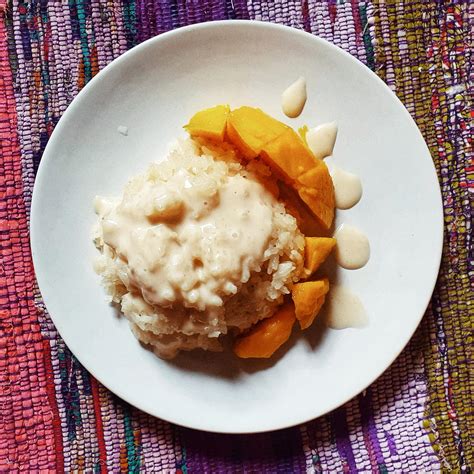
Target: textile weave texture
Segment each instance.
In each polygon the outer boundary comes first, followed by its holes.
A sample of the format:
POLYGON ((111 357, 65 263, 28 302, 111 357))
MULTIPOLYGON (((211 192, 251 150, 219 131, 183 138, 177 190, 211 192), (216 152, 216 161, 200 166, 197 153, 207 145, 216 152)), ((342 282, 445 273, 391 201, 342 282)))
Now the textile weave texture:
POLYGON ((472 322, 473 260, 471 238, 474 165, 472 161, 472 61, 470 57, 474 14, 474 6, 471 1, 385 0, 371 1, 325 0, 39 0, 0 0, 0 472, 269 472, 436 472, 447 470, 470 472, 474 464, 473 440, 473 380, 468 366, 472 358, 472 322), (52 130, 79 90, 104 66, 135 45, 155 35, 187 24, 220 19, 254 19, 284 24, 310 32, 340 46, 376 72, 400 98, 415 119, 431 151, 441 185, 445 219, 444 250, 439 278, 428 310, 412 341, 385 374, 362 394, 326 416, 294 428, 265 434, 226 436, 185 429, 146 415, 120 400, 97 382, 75 359, 58 334, 42 302, 33 271, 28 232, 29 211, 36 170, 52 130))

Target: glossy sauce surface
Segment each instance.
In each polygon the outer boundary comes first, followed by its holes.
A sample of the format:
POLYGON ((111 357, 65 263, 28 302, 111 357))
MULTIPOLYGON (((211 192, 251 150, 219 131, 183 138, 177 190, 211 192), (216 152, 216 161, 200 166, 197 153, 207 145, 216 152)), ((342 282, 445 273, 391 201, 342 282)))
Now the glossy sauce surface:
POLYGON ((96 211, 102 218, 100 222, 104 242, 112 248, 127 265, 126 279, 130 286, 140 288, 146 303, 169 306, 176 301, 186 306, 201 309, 211 306, 221 306, 223 302, 220 296, 235 294, 242 281, 248 280, 251 271, 255 270, 271 237, 273 196, 259 183, 240 175, 228 176, 219 184, 204 175, 195 175, 182 168, 166 182, 146 180, 138 188, 125 193, 120 203, 97 197, 95 203, 96 211))

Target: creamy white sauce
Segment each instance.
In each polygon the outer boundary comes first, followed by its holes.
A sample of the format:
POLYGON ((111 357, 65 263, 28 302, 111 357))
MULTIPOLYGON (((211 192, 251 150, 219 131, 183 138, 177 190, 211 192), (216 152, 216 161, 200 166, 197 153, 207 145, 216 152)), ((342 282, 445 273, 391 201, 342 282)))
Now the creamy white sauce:
POLYGON ((284 114, 291 118, 295 118, 299 116, 302 112, 306 102, 307 98, 306 85, 306 81, 304 77, 300 77, 284 91, 281 97, 281 104, 284 114))
POLYGON ((361 268, 366 265, 370 257, 370 246, 369 241, 366 235, 356 228, 346 224, 342 224, 336 231, 334 236, 336 239, 335 257, 337 262, 341 267, 352 270, 361 268))
POLYGON ((306 140, 309 148, 319 160, 332 155, 337 136, 338 128, 336 122, 331 122, 320 125, 309 130, 306 135, 306 140))
POLYGON ((356 175, 343 170, 335 166, 333 166, 331 170, 331 175, 334 187, 336 208, 343 210, 349 209, 358 203, 362 196, 362 186, 360 178, 356 175))
POLYGON ((178 302, 185 306, 202 310, 209 307, 219 307, 223 305, 222 296, 236 294, 238 286, 250 278, 250 272, 259 270, 258 263, 271 237, 273 196, 260 184, 241 175, 228 176, 220 183, 205 175, 196 175, 182 168, 167 181, 145 180, 125 194, 119 203, 102 198, 95 198, 95 209, 102 218, 100 223, 104 242, 112 248, 127 265, 127 273, 124 277, 127 288, 138 288, 147 303, 160 305, 165 307, 178 302))
POLYGON ((328 327, 335 329, 343 329, 351 327, 358 328, 366 326, 368 322, 366 311, 359 297, 345 287, 340 285, 332 285, 330 291, 326 297, 325 312, 325 322, 328 327))

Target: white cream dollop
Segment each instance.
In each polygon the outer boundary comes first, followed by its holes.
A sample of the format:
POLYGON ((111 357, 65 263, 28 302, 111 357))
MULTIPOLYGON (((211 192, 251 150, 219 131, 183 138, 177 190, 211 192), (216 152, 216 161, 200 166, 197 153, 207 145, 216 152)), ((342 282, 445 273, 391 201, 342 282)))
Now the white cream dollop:
POLYGON ((318 159, 322 159, 332 155, 336 140, 337 137, 338 127, 336 122, 332 122, 326 123, 313 128, 309 129, 306 135, 306 140, 309 148, 318 159))
POLYGON ((338 264, 344 268, 353 270, 361 268, 366 265, 370 257, 370 245, 367 236, 355 227, 343 223, 336 231, 334 236, 336 239, 335 257, 338 264))
POLYGON ((336 208, 343 210, 349 209, 356 205, 360 200, 362 196, 362 186, 360 178, 356 175, 346 171, 334 165, 331 170, 331 175, 334 187, 336 208))
POLYGON ((359 328, 366 326, 368 322, 368 318, 364 306, 358 296, 347 288, 337 284, 332 286, 326 298, 325 317, 325 322, 328 327, 335 329, 343 329, 352 327, 359 328))
POLYGON ((283 93, 281 97, 281 104, 284 114, 291 118, 295 118, 299 116, 302 112, 306 102, 307 98, 306 85, 306 81, 304 77, 300 77, 286 89, 283 93))

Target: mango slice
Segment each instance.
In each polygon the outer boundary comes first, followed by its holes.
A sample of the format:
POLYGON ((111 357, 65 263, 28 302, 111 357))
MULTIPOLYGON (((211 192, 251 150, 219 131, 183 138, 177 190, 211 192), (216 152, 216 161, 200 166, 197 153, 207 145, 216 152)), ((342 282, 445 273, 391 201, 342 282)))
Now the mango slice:
POLYGON ((325 296, 329 290, 329 282, 327 278, 321 279, 321 280, 297 283, 293 286, 292 292, 292 296, 295 307, 295 312, 296 318, 299 322, 301 329, 307 329, 313 322, 324 302, 325 296))
POLYGON ((306 236, 327 236, 331 235, 328 231, 312 213, 306 205, 302 201, 295 190, 288 186, 280 183, 279 190, 279 200, 284 204, 287 211, 289 213, 296 219, 298 226, 302 233, 306 236))
POLYGON ((279 136, 265 144, 261 151, 261 158, 271 167, 277 171, 289 185, 301 175, 313 169, 317 164, 316 159, 305 145, 296 132, 292 129, 287 129, 279 136))
POLYGON ((334 218, 335 199, 333 182, 326 165, 323 161, 317 159, 317 164, 310 170, 298 177, 294 185, 299 195, 315 216, 320 220, 322 225, 328 230, 331 226, 334 218))
POLYGON ((305 245, 304 266, 308 275, 314 273, 325 260, 336 244, 336 239, 332 238, 316 237, 305 237, 305 245))
POLYGON ((333 183, 326 165, 322 160, 317 160, 294 130, 288 129, 275 139, 265 144, 261 151, 261 158, 282 177, 285 182, 296 190, 302 200, 320 222, 323 228, 327 230, 331 227, 334 216, 335 201, 333 183))
POLYGON ((228 138, 239 150, 245 158, 250 159, 254 158, 259 155, 264 145, 270 141, 275 139, 286 130, 290 128, 266 114, 261 109, 244 106, 231 112, 227 122, 227 134, 228 138))
POLYGON ((228 105, 220 105, 197 112, 191 119, 188 124, 183 126, 192 137, 199 137, 222 141, 224 140, 226 130, 227 118, 230 112, 230 109, 228 105))
POLYGON ((320 297, 319 297, 314 301, 314 305, 312 308, 312 316, 310 317, 302 318, 299 322, 301 330, 307 329, 307 328, 311 326, 314 321, 316 317, 319 313, 323 305, 324 305, 326 296, 324 295, 320 297))
POLYGON ((276 350, 288 340, 291 334, 293 325, 296 319, 295 314, 295 308, 293 302, 288 302, 280 306, 274 314, 270 317, 260 321, 249 330, 249 332, 239 337, 234 344, 233 350, 236 355, 241 358, 268 358, 272 356, 276 350))

